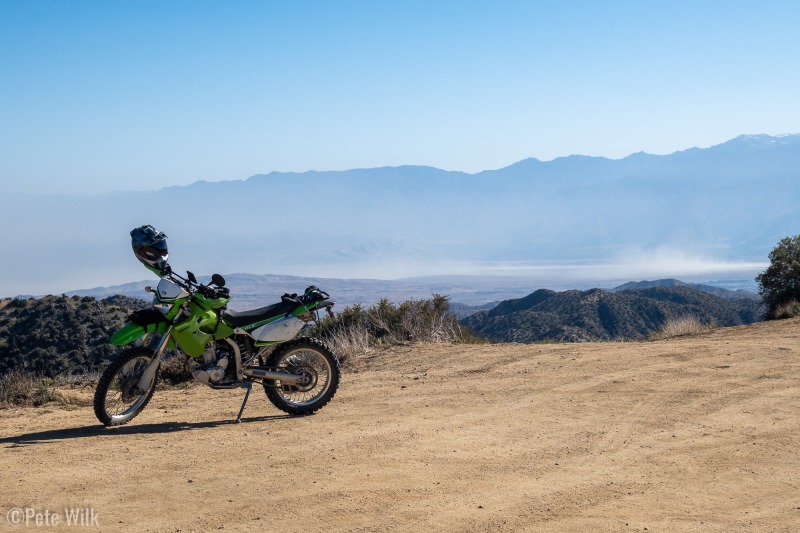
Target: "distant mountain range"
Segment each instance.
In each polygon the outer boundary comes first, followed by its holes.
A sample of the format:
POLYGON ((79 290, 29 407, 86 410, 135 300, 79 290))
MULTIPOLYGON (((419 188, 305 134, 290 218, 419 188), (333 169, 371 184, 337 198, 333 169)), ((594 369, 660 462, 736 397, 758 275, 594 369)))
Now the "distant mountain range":
POLYGON ((504 301, 489 311, 480 311, 463 319, 462 323, 472 329, 475 334, 497 342, 520 342, 561 341, 576 342, 605 340, 643 339, 662 328, 668 319, 694 315, 704 323, 725 326, 746 324, 762 320, 764 310, 759 301, 749 297, 737 298, 718 296, 683 285, 673 285, 610 291, 595 289, 584 291, 573 290, 561 292, 541 289, 523 298, 504 301))
MULTIPOLYGON (((319 278, 275 275, 236 274, 224 275, 233 297, 230 308, 236 310, 247 310, 276 303, 284 293, 301 292, 309 285, 316 285, 329 293, 340 309, 348 305, 358 304, 370 306, 384 297, 397 304, 412 299, 418 300, 428 298, 435 293, 449 296, 452 310, 460 319, 478 311, 491 309, 501 301, 513 298, 531 290, 530 278, 503 276, 442 276, 413 278, 395 280, 319 278)), ((608 290, 612 292, 631 289, 670 286, 685 286, 724 298, 761 300, 757 294, 744 290, 732 290, 704 284, 686 283, 672 278, 662 280, 631 282, 608 290)), ((66 296, 90 296, 101 299, 116 295, 149 300, 150 296, 143 290, 146 285, 156 286, 158 279, 153 279, 106 287, 97 287, 66 292, 66 296)), ((209 277, 200 277, 200 282, 208 282, 209 277)))
POLYGON ((413 275, 465 272, 463 264, 498 265, 612 262, 662 249, 668 259, 678 253, 724 261, 766 261, 768 252, 781 238, 798 233, 800 226, 800 136, 742 136, 706 149, 694 148, 668 155, 635 154, 619 160, 575 155, 545 162, 530 158, 501 169, 469 174, 416 166, 350 170, 338 172, 272 173, 238 181, 197 183, 149 192, 124 192, 94 196, 5 196, 0 222, 7 229, 2 240, 6 249, 20 252, 0 266, 6 295, 37 294, 107 284, 112 280, 135 279, 143 272, 130 253, 129 230, 147 222, 168 233, 172 266, 208 275, 214 272, 280 272, 303 276, 396 279, 413 275))
MULTIPOLYGON (((230 288, 233 299, 229 307, 235 310, 246 310, 268 305, 277 302, 284 293, 303 292, 308 285, 315 285, 329 293, 339 309, 352 304, 373 305, 384 297, 397 304, 412 299, 418 300, 430 298, 433 293, 448 295, 454 311, 459 316, 494 305, 499 301, 524 294, 531 289, 531 279, 506 276, 440 276, 413 278, 397 280, 351 279, 245 274, 225 274, 226 286, 230 288)), ((155 286, 159 280, 155 276, 151 279, 106 287, 98 287, 65 292, 69 296, 91 296, 100 299, 119 294, 135 298, 151 299, 143 288, 148 285, 155 286)), ((200 282, 208 282, 209 276, 199 277, 200 282)))

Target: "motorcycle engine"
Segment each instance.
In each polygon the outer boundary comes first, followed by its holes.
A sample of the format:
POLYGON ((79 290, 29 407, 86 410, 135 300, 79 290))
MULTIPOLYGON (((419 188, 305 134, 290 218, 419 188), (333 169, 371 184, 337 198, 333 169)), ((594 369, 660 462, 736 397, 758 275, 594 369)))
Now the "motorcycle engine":
POLYGON ((202 361, 193 358, 190 362, 190 369, 194 377, 199 381, 206 384, 211 383, 219 383, 225 376, 231 355, 227 343, 218 343, 214 344, 209 344, 204 352, 202 361))

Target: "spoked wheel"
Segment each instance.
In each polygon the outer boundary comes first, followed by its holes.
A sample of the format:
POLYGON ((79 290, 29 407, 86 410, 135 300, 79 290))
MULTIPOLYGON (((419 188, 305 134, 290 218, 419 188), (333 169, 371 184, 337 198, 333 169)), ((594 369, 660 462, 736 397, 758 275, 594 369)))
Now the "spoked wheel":
POLYGON ((102 374, 95 393, 94 402, 94 410, 98 419, 106 426, 115 426, 127 423, 140 413, 150 400, 155 390, 160 374, 160 368, 158 369, 151 385, 148 390, 143 391, 138 388, 138 383, 145 370, 153 358, 153 351, 146 348, 141 347, 128 350, 121 353, 102 374))
POLYGON ((304 415, 313 413, 328 403, 333 397, 338 387, 340 376, 339 362, 327 346, 318 340, 309 338, 302 338, 282 344, 272 352, 266 362, 267 366, 303 376, 302 383, 282 383, 278 380, 264 380, 264 389, 270 401, 278 408, 292 415, 304 415))

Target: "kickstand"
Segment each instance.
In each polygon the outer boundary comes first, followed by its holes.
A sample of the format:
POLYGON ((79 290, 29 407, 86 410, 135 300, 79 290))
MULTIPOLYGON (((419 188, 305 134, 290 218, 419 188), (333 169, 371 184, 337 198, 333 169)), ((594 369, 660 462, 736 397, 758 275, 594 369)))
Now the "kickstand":
POLYGON ((252 381, 248 381, 242 386, 247 389, 245 396, 236 420, 237 423, 241 423, 241 418, 250 394, 252 386, 252 381))

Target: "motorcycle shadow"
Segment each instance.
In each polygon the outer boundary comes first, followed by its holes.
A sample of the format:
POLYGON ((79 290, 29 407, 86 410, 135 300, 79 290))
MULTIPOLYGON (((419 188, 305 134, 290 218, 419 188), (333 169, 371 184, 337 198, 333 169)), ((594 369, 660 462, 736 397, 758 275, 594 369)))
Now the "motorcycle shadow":
MULTIPOLYGON (((224 420, 201 422, 171 422, 127 425, 116 427, 107 427, 100 425, 40 431, 14 436, 0 438, 0 444, 7 448, 13 448, 37 444, 101 436, 127 436, 131 435, 169 433, 212 428, 230 425, 238 425, 238 421, 231 419, 224 420)), ((292 415, 285 414, 271 416, 243 417, 241 423, 260 422, 292 418, 292 415)))

